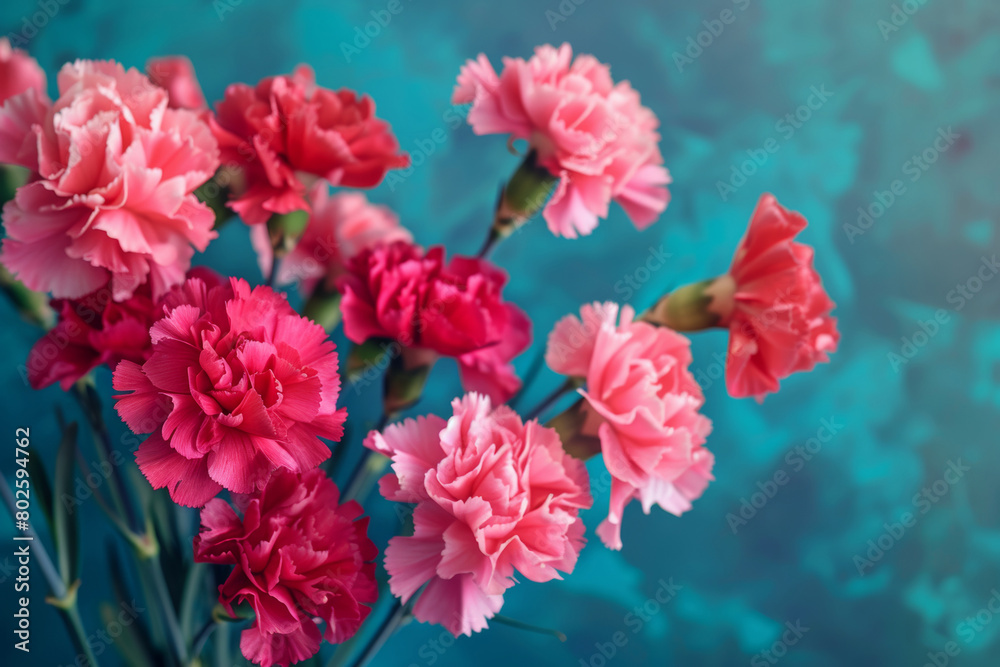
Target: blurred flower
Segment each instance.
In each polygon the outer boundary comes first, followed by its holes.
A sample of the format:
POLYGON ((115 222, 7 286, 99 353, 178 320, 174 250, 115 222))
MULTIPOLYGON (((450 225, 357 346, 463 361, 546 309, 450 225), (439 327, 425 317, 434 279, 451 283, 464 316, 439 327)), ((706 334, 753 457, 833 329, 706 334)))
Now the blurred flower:
MULTIPOLYGON (((573 238, 591 233, 601 218, 607 217, 610 200, 618 202, 640 230, 653 223, 668 205, 670 178, 659 151, 658 118, 640 102, 640 95, 625 81, 614 84, 608 67, 587 54, 574 59, 569 43, 557 49, 549 45, 539 46, 531 60, 505 58, 499 77, 484 54, 462 67, 453 96, 454 104, 473 104, 467 118, 476 134, 510 134, 512 138, 528 141, 538 163, 559 181, 543 213, 550 230, 558 236, 573 238)), ((509 215, 532 215, 521 202, 505 201, 509 215)))
MULTIPOLYGON (((398 216, 386 206, 371 204, 362 192, 343 192, 331 195, 326 183, 317 183, 310 191, 312 211, 307 227, 296 245, 282 261, 277 273, 276 284, 281 285, 299 282, 304 294, 309 295, 318 287, 330 292, 336 291, 336 280, 347 272, 346 263, 360 251, 383 243, 388 244, 398 240, 412 242, 412 235, 409 230, 399 224, 398 216)), ((250 233, 264 276, 270 273, 273 261, 273 249, 265 226, 253 226, 250 233)))
MULTIPOLYGON (((149 284, 145 284, 137 289, 133 296, 122 302, 111 301, 110 290, 102 289, 79 299, 53 299, 51 305, 58 314, 57 324, 39 339, 31 349, 26 364, 29 382, 34 389, 41 389, 58 381, 64 391, 97 366, 106 365, 113 371, 121 360, 129 360, 141 364, 152 354, 149 329, 162 313, 162 305, 152 301, 149 284)), ((212 286, 221 284, 222 279, 209 269, 197 267, 188 272, 188 277, 197 277, 212 286)))
POLYGON ((169 108, 200 110, 207 109, 207 104, 195 74, 193 66, 190 60, 183 56, 168 56, 150 59, 147 63, 146 72, 153 83, 167 90, 169 95, 169 108))
POLYGON ((403 354, 432 363, 435 355, 454 356, 458 361, 465 390, 485 393, 498 403, 507 401, 521 385, 509 362, 531 343, 531 324, 526 314, 517 307, 502 300, 502 289, 507 280, 506 273, 484 260, 455 256, 446 264, 444 248, 436 246, 425 252, 413 244, 399 241, 361 251, 348 262, 348 273, 337 281, 343 296, 342 307, 345 335, 357 344, 372 339, 391 339, 407 349, 403 354))
POLYGON ((759 400, 765 393, 777 391, 780 380, 796 372, 812 370, 816 363, 828 361, 828 354, 836 350, 840 338, 835 319, 829 316, 835 305, 823 288, 821 280, 813 265, 814 251, 812 247, 792 241, 808 224, 804 217, 781 206, 773 195, 765 194, 761 198, 749 224, 746 234, 737 247, 728 275, 731 279, 719 288, 712 307, 717 308, 721 318, 720 325, 730 329, 730 338, 726 374, 728 392, 735 397, 756 396, 759 400))
POLYGON ((571 573, 584 542, 584 527, 578 513, 592 505, 585 465, 564 453, 557 433, 532 421, 525 424, 508 406, 493 408, 489 399, 474 393, 452 402, 454 415, 447 421, 434 415, 387 426, 383 432, 371 432, 364 445, 392 458, 394 472, 381 479, 381 495, 395 502, 415 503, 413 535, 392 538, 386 551, 385 563, 392 593, 406 602, 426 584, 412 611, 419 621, 441 624, 456 636, 482 630, 502 606, 504 591, 515 584, 515 571, 536 583, 561 578, 559 572, 571 573))
MULTIPOLYGON (((558 322, 549 337, 545 360, 558 373, 586 379, 586 389, 579 390, 585 400, 573 408, 580 435, 597 439, 612 481, 609 515, 596 531, 604 543, 613 550, 622 548, 620 530, 624 508, 634 497, 640 500, 647 515, 654 503, 676 516, 690 509, 692 501, 701 495, 710 480, 714 457, 703 447, 712 423, 699 412, 704 400, 700 388, 688 368, 692 359, 687 338, 669 329, 635 321, 632 308, 611 303, 583 305, 580 318, 570 315, 558 322)), ((562 434, 565 440, 577 434, 562 434)))
POLYGON ((114 61, 77 61, 64 66, 58 77, 60 97, 53 105, 31 90, 10 99, 0 112, 0 162, 19 164, 34 172, 31 179, 4 208, 3 264, 32 290, 47 291, 59 298, 79 298, 110 283, 114 301, 127 300, 141 284, 150 281, 152 298, 157 298, 183 279, 195 248, 202 251, 215 236, 213 211, 195 198, 194 190, 212 176, 218 165, 218 147, 207 125, 192 111, 167 109, 167 93, 135 69, 126 70, 114 61))
POLYGON ((134 433, 151 433, 136 452, 137 464, 154 488, 167 487, 174 501, 185 506, 202 506, 223 488, 235 493, 251 493, 263 487, 274 469, 309 470, 330 457, 329 447, 318 438, 341 439, 346 412, 336 408, 340 385, 336 349, 321 327, 299 316, 281 295, 264 286, 251 289, 245 281, 232 278, 229 284, 212 287, 194 277, 164 299, 164 316, 149 330, 154 352, 143 365, 123 360, 114 371, 114 389, 124 393, 116 396, 118 413, 134 433))
POLYGON ((12 47, 7 37, 0 37, 0 106, 9 98, 29 90, 34 90, 39 98, 46 98, 46 76, 36 60, 23 51, 12 47))
POLYGON ((321 470, 315 469, 302 473, 282 471, 275 474, 257 496, 243 500, 242 518, 222 499, 212 499, 201 512, 201 529, 194 541, 195 561, 235 566, 220 590, 220 601, 232 615, 234 603, 248 602, 255 612, 254 624, 243 631, 240 644, 244 657, 264 667, 285 665, 307 659, 319 651, 321 639, 340 644, 355 634, 368 613, 377 596, 375 569, 376 547, 367 536, 368 518, 359 518, 363 508, 353 501, 339 505, 339 492, 334 482, 325 477, 321 470), (317 623, 327 623, 322 634, 317 623))
POLYGON ((388 123, 375 117, 375 103, 370 99, 346 88, 336 92, 315 86, 313 71, 301 64, 293 74, 266 78, 253 87, 243 84, 229 85, 223 100, 217 103, 212 126, 221 148, 224 162, 242 165, 247 181, 246 190, 229 204, 248 224, 264 224, 272 214, 283 214, 310 208, 305 196, 308 186, 318 178, 335 185, 365 188, 377 186, 389 169, 409 166, 409 157, 399 152, 399 145, 388 123))
POLYGON ((781 206, 773 195, 766 194, 761 197, 744 237, 737 247, 729 272, 717 278, 681 287, 662 299, 644 319, 676 329, 697 330, 715 326, 729 329, 730 335, 726 374, 727 389, 732 397, 754 396, 760 401, 766 393, 778 391, 780 380, 796 372, 812 370, 816 363, 828 361, 828 354, 836 350, 839 340, 836 318, 829 316, 835 305, 827 294, 813 265, 814 248, 792 241, 808 224, 804 217, 781 206))

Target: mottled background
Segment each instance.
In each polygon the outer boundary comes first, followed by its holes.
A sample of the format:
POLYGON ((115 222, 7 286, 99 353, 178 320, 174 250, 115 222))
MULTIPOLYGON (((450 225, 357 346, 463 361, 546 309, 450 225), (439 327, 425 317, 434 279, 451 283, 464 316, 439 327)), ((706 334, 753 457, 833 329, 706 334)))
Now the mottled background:
MULTIPOLYGON (((760 192, 770 191, 810 220, 804 239, 815 246, 818 268, 837 304, 843 341, 831 364, 789 380, 762 404, 730 399, 718 379, 724 334, 696 335, 694 368, 705 384, 717 480, 684 518, 630 508, 625 519, 623 552, 608 552, 593 538, 571 578, 543 585, 522 582, 506 595, 505 615, 565 631, 567 643, 501 626, 450 645, 440 628, 412 623, 395 636, 374 665, 764 665, 773 646, 783 665, 923 665, 952 641, 959 655, 936 659, 968 667, 998 664, 1000 621, 986 606, 1000 590, 997 429, 1000 411, 1000 283, 989 266, 997 247, 1000 68, 1000 5, 994 0, 907 0, 906 13, 883 0, 712 0, 700 3, 588 0, 440 3, 402 0, 403 10, 356 54, 343 49, 387 2, 176 0, 170 2, 48 1, 55 16, 42 15, 46 1, 5 0, 0 15, 2 32, 20 34, 51 76, 70 58, 114 58, 139 67, 153 55, 180 53, 192 58, 209 99, 218 99, 230 81, 252 82, 308 61, 324 86, 354 88, 371 94, 418 165, 404 180, 376 189, 371 197, 396 209, 422 244, 445 243, 452 252, 473 253, 483 238, 499 182, 517 166, 500 137, 479 137, 449 121, 450 95, 460 63, 476 54, 528 56, 536 44, 566 42, 611 64, 614 77, 630 80, 662 121, 662 152, 675 180, 672 204, 655 227, 638 234, 617 207, 591 237, 572 241, 553 238, 537 221, 500 247, 493 258, 513 274, 507 294, 534 318, 537 345, 517 363, 526 371, 553 322, 589 299, 626 299, 643 308, 667 288, 723 271, 760 192), (632 295, 622 283, 662 247, 672 257, 632 295), (788 479, 744 524, 732 519, 781 470, 788 479), (669 581, 681 587, 668 603, 634 614, 669 581), (794 646, 777 645, 787 623, 807 628, 794 646), (600 650, 619 631, 626 642, 608 659, 600 650), (794 452, 812 438, 820 450, 807 461, 794 452), (953 484, 943 481, 949 466, 968 468, 953 484), (889 532, 907 511, 915 525, 889 532), (898 179, 894 202, 877 205, 898 179), (859 206, 878 215, 858 225, 859 206), (774 152, 755 165, 769 139, 774 152), (926 170, 912 160, 926 151, 926 170), (915 496, 929 488, 934 503, 915 496), (443 127, 444 143, 430 138, 443 127)), ((51 404, 74 408, 56 387, 37 394, 22 384, 17 369, 37 334, 3 303, 3 428, 29 425, 43 451, 53 453, 57 436, 51 404)), ((108 595, 102 518, 93 502, 85 505, 84 614, 95 630, 97 599, 108 595)), ((4 664, 63 665, 73 659, 61 625, 36 593, 35 650, 29 663, 13 653, 10 633, 1 635, 4 664)), ((199 261, 259 282, 245 228, 234 223, 199 261)), ((375 417, 375 385, 344 394, 352 417, 352 448, 375 417)), ((449 364, 439 364, 421 410, 442 412, 458 389, 449 364)), ((381 544, 396 526, 380 500, 371 504, 381 544)), ((526 404, 547 393, 559 380, 545 370, 526 404)), ((594 528, 604 513, 605 494, 585 519, 594 528)), ((6 620, 12 594, 10 578, 0 586, 6 620)), ((11 525, 3 520, 0 544, 10 544, 11 525)), ((101 664, 117 664, 111 650, 101 664)))

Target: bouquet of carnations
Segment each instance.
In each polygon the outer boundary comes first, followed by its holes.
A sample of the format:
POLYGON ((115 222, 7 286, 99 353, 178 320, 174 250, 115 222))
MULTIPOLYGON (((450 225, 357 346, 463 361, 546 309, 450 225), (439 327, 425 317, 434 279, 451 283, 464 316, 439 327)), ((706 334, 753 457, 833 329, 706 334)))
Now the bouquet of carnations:
MULTIPOLYGON (((484 54, 460 67, 453 95, 474 134, 505 134, 519 163, 505 181, 476 256, 423 247, 390 208, 370 202, 363 192, 412 168, 389 123, 365 94, 321 87, 308 66, 249 85, 234 82, 212 107, 207 104, 189 61, 179 57, 154 59, 144 73, 112 61, 77 60, 58 71, 56 99, 48 97, 45 74, 28 55, 0 42, 0 160, 3 166, 3 289, 27 320, 44 330, 23 366, 25 380, 36 389, 57 383, 78 401, 98 458, 93 467, 77 450, 77 425, 59 418, 64 437, 54 461, 43 461, 26 441, 16 480, 28 479, 46 523, 41 536, 26 522, 53 604, 64 617, 81 665, 100 664, 87 630, 101 620, 81 617, 77 594, 103 594, 80 586, 78 520, 66 499, 77 477, 104 476, 92 493, 123 542, 112 550, 108 611, 140 594, 151 612, 122 626, 115 645, 129 666, 230 665, 235 650, 259 666, 318 663, 324 640, 335 665, 364 665, 405 621, 439 624, 455 636, 485 631, 492 620, 532 629, 531 620, 501 616, 505 592, 521 577, 540 583, 572 573, 587 532, 579 513, 593 504, 586 460, 601 456, 610 480, 608 515, 594 531, 606 548, 621 549, 623 512, 631 500, 681 516, 713 480, 703 393, 693 373, 688 333, 722 327, 730 333, 724 379, 730 396, 762 398, 790 374, 811 369, 837 348, 839 335, 809 247, 795 240, 807 221, 765 193, 723 273, 673 290, 645 309, 611 302, 586 303, 547 333, 531 381, 543 363, 565 379, 540 405, 518 412, 525 388, 512 362, 532 345, 530 307, 504 299, 506 272, 488 260, 491 250, 540 213, 552 234, 569 240, 593 232, 614 201, 642 231, 667 209, 671 179, 659 149, 658 119, 627 81, 614 81, 607 65, 568 46, 540 46, 530 59, 505 58, 499 73, 484 54), (232 219, 245 224, 264 278, 258 286, 191 263, 232 219), (352 425, 338 398, 343 386, 380 377, 382 416, 374 429, 352 425), (397 507, 398 532, 381 554, 367 533, 376 480, 381 498, 397 507), (424 392, 431 369, 442 356, 455 359, 464 395, 431 400, 424 392), (330 336, 339 326, 352 346, 342 364, 330 336), (109 436, 108 420, 120 418, 130 431, 119 447, 109 436), (111 381, 114 412, 101 406, 99 383, 111 381)), ((24 505, 4 478, 3 497, 15 518, 24 505)))

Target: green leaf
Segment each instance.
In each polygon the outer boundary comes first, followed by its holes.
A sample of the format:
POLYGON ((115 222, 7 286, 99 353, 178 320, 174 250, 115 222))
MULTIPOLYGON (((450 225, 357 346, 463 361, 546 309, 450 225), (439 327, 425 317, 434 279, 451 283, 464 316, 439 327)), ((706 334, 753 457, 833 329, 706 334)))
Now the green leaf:
POLYGON ((27 469, 30 477, 33 494, 51 530, 53 525, 53 495, 48 475, 37 448, 30 446, 28 450, 28 458, 27 469))
POLYGON ((75 474, 76 441, 78 429, 76 422, 71 422, 64 431, 57 456, 55 470, 55 486, 53 490, 53 536, 57 552, 59 571, 67 588, 76 580, 79 566, 79 541, 77 509, 80 503, 76 497, 74 488, 75 474))
MULTIPOLYGON (((129 615, 132 622, 125 628, 122 637, 115 640, 115 645, 125 660, 129 667, 146 667, 152 665, 161 666, 163 661, 154 647, 142 615, 129 615)), ((125 573, 123 565, 113 544, 109 543, 107 548, 111 582, 118 610, 133 609, 135 597, 131 592, 125 580, 125 573)))

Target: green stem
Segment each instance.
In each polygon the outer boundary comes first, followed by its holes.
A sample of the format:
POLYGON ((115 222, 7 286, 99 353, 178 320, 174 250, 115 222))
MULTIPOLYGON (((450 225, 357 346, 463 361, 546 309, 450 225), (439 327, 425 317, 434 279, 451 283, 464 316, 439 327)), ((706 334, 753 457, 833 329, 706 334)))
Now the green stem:
POLYGON ((548 396, 538 405, 526 414, 524 418, 527 421, 538 418, 547 410, 553 406, 556 402, 566 394, 577 389, 582 386, 582 380, 578 378, 570 377, 548 396))
POLYGON ((384 645, 395 631, 400 627, 407 615, 408 610, 408 606, 401 603, 400 599, 395 599, 394 606, 391 612, 382 623, 375 635, 366 647, 364 651, 354 663, 353 667, 365 667, 384 645))
POLYGON ((492 620, 501 624, 507 625, 514 628, 531 632, 555 637, 562 642, 568 641, 566 635, 558 630, 536 626, 501 615, 495 615, 492 620))
POLYGON ((185 666, 188 662, 187 649, 163 574, 159 556, 158 554, 146 555, 137 554, 140 568, 150 585, 151 592, 162 616, 166 628, 168 640, 177 663, 185 666))
MULTIPOLYGON (((68 589, 59 575, 43 543, 33 528, 29 525, 25 536, 30 538, 32 556, 39 565, 43 576, 48 584, 52 595, 49 601, 59 612, 66 625, 74 645, 79 653, 85 656, 90 666, 99 667, 91 648, 79 614, 76 595, 78 581, 68 589)), ((0 495, 13 521, 16 516, 16 506, 13 493, 5 476, 0 473, 0 495)))

